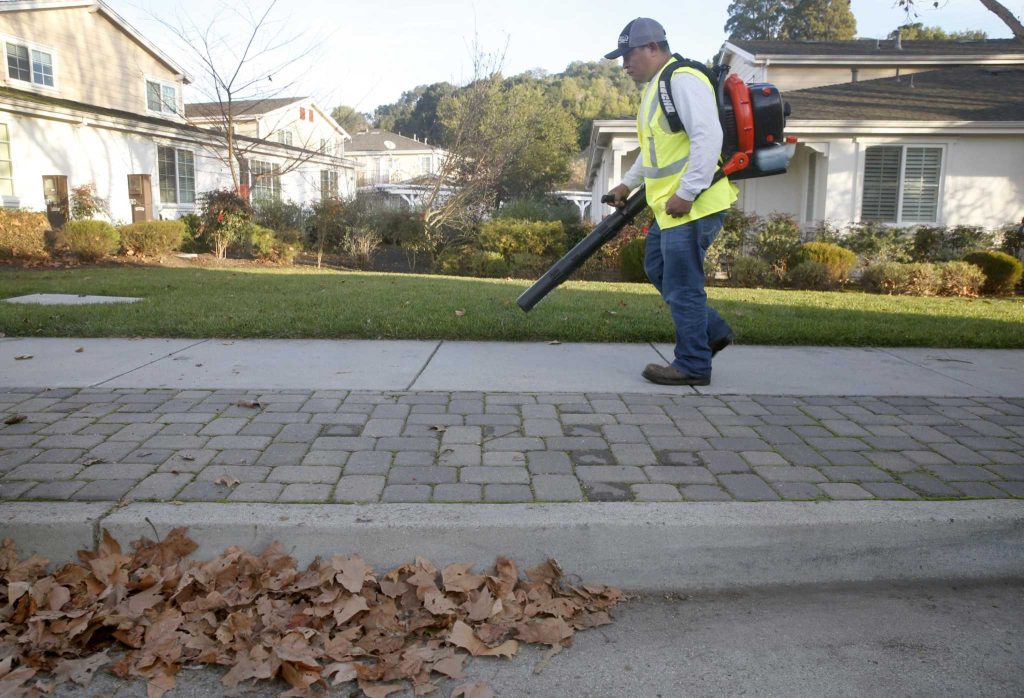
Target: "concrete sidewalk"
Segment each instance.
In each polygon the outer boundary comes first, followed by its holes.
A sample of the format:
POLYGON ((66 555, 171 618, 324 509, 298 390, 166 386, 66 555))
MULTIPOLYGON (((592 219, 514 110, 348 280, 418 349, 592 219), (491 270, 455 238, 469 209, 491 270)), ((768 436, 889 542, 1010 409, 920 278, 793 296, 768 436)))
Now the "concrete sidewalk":
POLYGON ((451 561, 489 562, 502 553, 533 560, 553 554, 577 572, 635 589, 718 588, 794 583, 808 579, 834 582, 1024 576, 1024 351, 990 351, 731 347, 717 359, 713 386, 699 390, 651 385, 638 376, 643 364, 668 357, 671 347, 648 345, 574 345, 426 342, 0 339, 0 422, 0 458, 0 527, 26 550, 63 560, 94 542, 102 526, 126 541, 190 524, 214 547, 232 543, 260 545, 276 537, 313 555, 356 543, 375 565, 433 551, 451 561))
POLYGON ((644 364, 669 361, 672 345, 636 344, 566 344, 434 341, 109 339, 0 338, 0 386, 27 388, 58 388, 67 387, 284 390, 363 390, 588 393, 910 396, 965 397, 1024 395, 1024 350, 975 350, 733 346, 716 358, 712 385, 700 388, 676 388, 653 385, 639 377, 644 364), (32 359, 14 360, 29 354, 32 359))

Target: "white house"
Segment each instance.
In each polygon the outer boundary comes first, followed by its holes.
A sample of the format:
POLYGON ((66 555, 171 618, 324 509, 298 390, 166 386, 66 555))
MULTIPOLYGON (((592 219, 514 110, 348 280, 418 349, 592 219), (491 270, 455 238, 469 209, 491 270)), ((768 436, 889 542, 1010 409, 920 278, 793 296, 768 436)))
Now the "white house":
MULTIPOLYGON (((182 68, 99 0, 57 0, 42 2, 0 2, 0 38, 3 44, 5 70, 0 75, 0 191, 4 205, 47 211, 53 225, 60 225, 69 215, 69 192, 78 185, 94 184, 99 196, 107 199, 113 220, 130 221, 177 217, 194 209, 198 192, 232 186, 222 135, 215 130, 190 123, 184 114, 183 90, 191 80, 182 68)), ((283 196, 303 201, 320 197, 323 181, 337 180, 340 195, 352 192, 355 163, 335 155, 239 133, 252 168, 269 168, 262 179, 283 196), (274 167, 285 173, 275 180, 274 167)))
POLYGON ((446 155, 444 149, 431 145, 415 136, 411 138, 381 129, 373 129, 353 135, 345 155, 359 163, 357 181, 359 186, 385 185, 403 183, 437 174, 446 155))
MULTIPOLYGON (((779 86, 792 109, 785 133, 798 137, 799 143, 788 174, 738 182, 741 208, 747 213, 787 212, 807 227, 825 219, 844 227, 854 222, 873 221, 902 225, 928 223, 945 225, 968 224, 996 228, 1021 219, 1024 209, 1024 46, 1009 40, 962 42, 913 42, 860 40, 845 42, 725 42, 720 57, 747 81, 769 81, 779 86)), ((597 201, 635 160, 638 145, 632 120, 595 121, 587 181, 593 195, 592 219, 596 221, 611 210, 597 201)))

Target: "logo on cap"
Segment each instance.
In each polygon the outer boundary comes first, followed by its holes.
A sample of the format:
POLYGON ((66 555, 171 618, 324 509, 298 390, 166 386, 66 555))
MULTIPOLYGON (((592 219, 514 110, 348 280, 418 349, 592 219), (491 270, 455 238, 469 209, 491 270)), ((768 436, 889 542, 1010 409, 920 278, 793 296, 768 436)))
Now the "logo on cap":
POLYGON ((628 44, 629 38, 628 34, 624 34, 619 36, 618 43, 621 44, 628 44))

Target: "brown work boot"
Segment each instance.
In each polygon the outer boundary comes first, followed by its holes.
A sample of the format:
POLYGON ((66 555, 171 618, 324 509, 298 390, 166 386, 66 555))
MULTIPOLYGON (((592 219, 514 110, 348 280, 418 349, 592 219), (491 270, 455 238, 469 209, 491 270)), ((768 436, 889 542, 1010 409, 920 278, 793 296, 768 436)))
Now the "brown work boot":
POLYGON ((671 365, 664 366, 656 364, 648 364, 642 373, 644 378, 653 383, 664 385, 674 385, 705 386, 710 384, 710 375, 706 376, 694 376, 681 372, 671 365))

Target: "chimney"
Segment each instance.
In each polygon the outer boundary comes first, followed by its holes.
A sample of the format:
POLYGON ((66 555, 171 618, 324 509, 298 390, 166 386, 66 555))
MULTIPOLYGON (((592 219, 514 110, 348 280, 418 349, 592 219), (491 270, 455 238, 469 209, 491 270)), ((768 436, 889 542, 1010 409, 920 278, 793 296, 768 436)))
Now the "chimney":
POLYGON ((903 50, 902 41, 902 33, 900 29, 897 29, 896 32, 895 42, 895 46, 896 50, 903 50))

